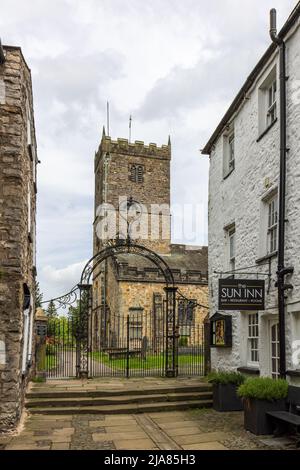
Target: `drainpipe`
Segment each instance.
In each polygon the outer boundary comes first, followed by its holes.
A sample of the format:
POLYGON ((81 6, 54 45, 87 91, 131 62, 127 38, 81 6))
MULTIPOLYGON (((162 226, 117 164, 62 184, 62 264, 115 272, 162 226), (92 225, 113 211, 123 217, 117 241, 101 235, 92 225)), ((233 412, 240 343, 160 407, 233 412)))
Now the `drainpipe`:
POLYGON ((284 40, 277 35, 276 16, 276 9, 270 10, 270 36, 273 42, 279 47, 280 67, 279 76, 280 74, 280 170, 279 193, 278 235, 278 260, 277 281, 276 285, 278 290, 279 329, 280 362, 280 366, 279 370, 281 379, 286 377, 286 348, 285 325, 285 290, 293 287, 285 284, 285 275, 292 274, 294 268, 285 268, 285 207, 286 185, 286 162, 287 146, 286 129, 287 125, 286 108, 286 48, 284 40))

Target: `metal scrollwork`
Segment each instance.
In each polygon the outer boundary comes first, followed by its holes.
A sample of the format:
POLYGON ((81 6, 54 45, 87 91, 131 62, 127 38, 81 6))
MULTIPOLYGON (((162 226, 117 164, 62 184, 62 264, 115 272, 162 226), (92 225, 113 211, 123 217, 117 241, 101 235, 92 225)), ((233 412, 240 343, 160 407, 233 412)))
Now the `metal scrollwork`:
POLYGON ((143 257, 155 264, 163 275, 165 279, 166 285, 174 285, 174 279, 173 274, 165 260, 156 253, 148 248, 141 245, 131 243, 129 244, 123 243, 125 244, 119 244, 109 245, 102 250, 91 258, 84 267, 81 278, 81 284, 89 284, 92 274, 97 267, 107 258, 116 256, 119 254, 127 254, 125 253, 135 254, 143 257))
POLYGON ((48 304, 52 302, 57 305, 56 306, 57 308, 61 308, 65 309, 77 303, 78 299, 78 287, 76 284, 71 290, 71 291, 66 294, 63 295, 49 300, 43 301, 42 300, 41 305, 48 304))

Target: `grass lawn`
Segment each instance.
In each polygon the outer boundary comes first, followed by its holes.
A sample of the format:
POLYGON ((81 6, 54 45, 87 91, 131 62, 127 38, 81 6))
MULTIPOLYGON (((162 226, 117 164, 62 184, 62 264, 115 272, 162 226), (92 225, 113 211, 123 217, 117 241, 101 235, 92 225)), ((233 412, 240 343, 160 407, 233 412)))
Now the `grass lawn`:
MULTIPOLYGON (((155 355, 148 354, 145 360, 139 357, 129 357, 129 369, 145 369, 147 370, 152 369, 163 368, 165 361, 165 357, 163 353, 155 355)), ((119 358, 109 359, 108 354, 101 352, 94 352, 90 353, 93 359, 104 364, 113 369, 125 369, 127 364, 127 358, 119 358)), ((204 359, 202 355, 178 355, 178 367, 191 367, 196 366, 202 363, 204 359)))
POLYGON ((46 355, 44 367, 44 369, 48 370, 55 369, 53 368, 57 367, 57 359, 56 355, 46 355))

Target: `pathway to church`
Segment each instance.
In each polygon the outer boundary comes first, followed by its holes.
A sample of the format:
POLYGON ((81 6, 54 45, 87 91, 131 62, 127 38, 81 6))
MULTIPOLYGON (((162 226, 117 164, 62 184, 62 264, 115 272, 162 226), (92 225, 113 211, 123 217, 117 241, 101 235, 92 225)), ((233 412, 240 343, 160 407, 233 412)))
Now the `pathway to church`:
MULTIPOLYGON (((219 413, 206 407, 186 410, 120 414, 100 414, 93 412, 87 413, 83 412, 77 413, 70 410, 64 414, 60 411, 56 414, 41 414, 37 411, 32 413, 30 407, 26 412, 20 432, 14 435, 0 437, 0 449, 11 450, 116 450, 200 450, 261 449, 265 450, 276 449, 293 448, 293 442, 286 439, 275 439, 271 437, 257 437, 245 431, 243 427, 243 412, 219 413)), ((108 389, 121 390, 131 394, 133 390, 144 391, 154 386, 162 390, 168 383, 174 385, 174 379, 167 379, 149 378, 142 380, 107 379, 83 381, 73 380, 50 381, 46 384, 34 384, 32 390, 38 389, 44 386, 59 392, 64 390, 66 394, 71 390, 77 394, 80 387, 92 395, 96 389, 101 388, 103 394, 108 389)), ((182 387, 184 382, 180 381, 175 383, 182 387)), ((196 379, 192 377, 189 381, 196 383, 196 379)))

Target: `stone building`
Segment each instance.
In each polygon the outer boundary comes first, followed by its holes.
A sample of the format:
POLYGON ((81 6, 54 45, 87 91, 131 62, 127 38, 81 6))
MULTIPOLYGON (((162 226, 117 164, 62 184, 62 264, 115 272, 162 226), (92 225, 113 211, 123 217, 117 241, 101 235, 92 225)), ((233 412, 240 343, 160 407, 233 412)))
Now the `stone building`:
POLYGON ((17 423, 21 413, 25 390, 33 363, 33 347, 34 295, 36 268, 35 257, 36 177, 36 165, 37 161, 32 92, 31 74, 19 47, 1 46, 0 51, 0 430, 12 429, 17 423))
MULTIPOLYGON (((178 296, 187 306, 191 300, 198 304, 187 321, 185 309, 181 316, 180 334, 185 345, 199 342, 198 334, 204 318, 207 314, 207 309, 200 307, 207 305, 207 247, 195 247, 171 244, 170 215, 170 175, 171 143, 159 147, 153 143, 148 146, 139 140, 131 144, 125 138, 114 141, 103 132, 101 143, 95 157, 95 210, 94 233, 94 255, 106 245, 107 241, 103 240, 103 232, 99 233, 99 221, 103 215, 98 206, 109 204, 107 213, 116 209, 117 228, 108 238, 115 239, 126 235, 127 225, 122 224, 122 204, 132 198, 135 203, 134 213, 130 220, 130 209, 128 213, 128 221, 132 221, 131 232, 133 242, 140 244, 157 253, 166 261, 173 274, 178 291, 178 296)), ((113 346, 127 337, 126 320, 129 315, 130 322, 129 337, 136 345, 145 336, 153 346, 163 341, 163 315, 165 294, 164 290, 165 284, 163 275, 155 265, 147 259, 136 254, 128 253, 115 256, 106 262, 95 271, 93 282, 93 295, 96 338, 93 340, 101 346, 113 346)))
MULTIPOLYGON (((211 316, 218 311, 218 281, 220 277, 233 277, 237 279, 256 279, 265 280, 265 309, 261 311, 230 311, 219 312, 232 317, 232 348, 212 348, 212 367, 219 369, 241 370, 250 374, 279 377, 279 328, 278 305, 276 282, 277 278, 279 165, 280 145, 280 116, 279 91, 280 87, 278 47, 272 43, 249 76, 201 153, 210 155, 209 188, 209 245, 208 249, 209 271, 209 299, 211 316)), ((294 267, 294 274, 286 279, 294 288, 286 290, 285 316, 287 376, 291 384, 300 386, 300 174, 300 4, 299 2, 278 35, 286 42, 287 77, 287 130, 288 146, 287 161, 285 243, 286 257, 285 265, 294 267)))

